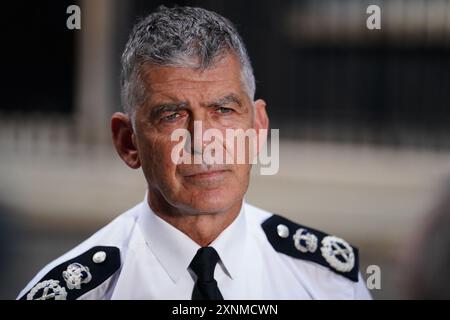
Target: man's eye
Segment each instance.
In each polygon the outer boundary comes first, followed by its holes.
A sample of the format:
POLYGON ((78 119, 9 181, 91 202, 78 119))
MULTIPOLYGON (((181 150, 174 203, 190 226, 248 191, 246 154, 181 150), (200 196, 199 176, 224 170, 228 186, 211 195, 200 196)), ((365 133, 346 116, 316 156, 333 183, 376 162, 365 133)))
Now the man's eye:
POLYGON ((217 112, 218 110, 218 112, 223 114, 230 113, 234 110, 233 109, 222 107, 220 107, 216 109, 217 112))
POLYGON ((181 116, 179 113, 173 113, 169 115, 162 118, 163 121, 173 121, 177 119, 181 116))

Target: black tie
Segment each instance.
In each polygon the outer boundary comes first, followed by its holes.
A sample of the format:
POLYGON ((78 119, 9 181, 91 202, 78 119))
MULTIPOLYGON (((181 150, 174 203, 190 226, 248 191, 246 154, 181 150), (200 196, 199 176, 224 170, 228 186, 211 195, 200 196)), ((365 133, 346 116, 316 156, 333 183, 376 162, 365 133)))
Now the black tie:
POLYGON ((194 286, 192 296, 192 300, 223 300, 222 294, 220 292, 218 288, 216 280, 214 278, 214 273, 215 267, 217 263, 220 259, 218 254, 213 247, 201 247, 197 252, 189 266, 194 272, 197 276, 197 280, 194 286))

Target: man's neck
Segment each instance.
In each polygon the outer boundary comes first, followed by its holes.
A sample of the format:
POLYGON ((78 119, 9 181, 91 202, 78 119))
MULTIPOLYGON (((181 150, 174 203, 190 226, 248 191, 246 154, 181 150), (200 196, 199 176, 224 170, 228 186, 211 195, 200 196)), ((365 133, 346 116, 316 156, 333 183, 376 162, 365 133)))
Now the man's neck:
POLYGON ((165 203, 161 203, 161 198, 153 196, 149 193, 147 200, 150 207, 156 215, 165 221, 184 233, 200 246, 207 246, 212 242, 235 220, 239 213, 243 204, 242 200, 237 202, 228 209, 222 211, 209 213, 188 214, 180 213, 180 209, 171 207, 165 200, 165 203))

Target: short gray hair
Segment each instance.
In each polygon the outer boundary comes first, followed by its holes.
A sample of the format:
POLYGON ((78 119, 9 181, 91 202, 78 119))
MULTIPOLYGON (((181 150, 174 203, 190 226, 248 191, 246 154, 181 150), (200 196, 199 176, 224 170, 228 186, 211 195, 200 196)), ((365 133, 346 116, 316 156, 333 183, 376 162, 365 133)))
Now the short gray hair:
POLYGON ((141 20, 134 27, 121 58, 122 69, 121 76, 121 97, 123 107, 126 113, 130 115, 134 123, 135 108, 144 102, 147 97, 147 93, 141 78, 141 73, 143 66, 152 65, 165 66, 188 67, 203 69, 210 67, 217 59, 228 52, 235 54, 239 59, 241 66, 241 79, 249 98, 253 100, 255 92, 255 80, 250 60, 245 46, 234 25, 227 19, 216 13, 201 8, 189 7, 180 7, 168 8, 161 5, 157 10, 141 20))

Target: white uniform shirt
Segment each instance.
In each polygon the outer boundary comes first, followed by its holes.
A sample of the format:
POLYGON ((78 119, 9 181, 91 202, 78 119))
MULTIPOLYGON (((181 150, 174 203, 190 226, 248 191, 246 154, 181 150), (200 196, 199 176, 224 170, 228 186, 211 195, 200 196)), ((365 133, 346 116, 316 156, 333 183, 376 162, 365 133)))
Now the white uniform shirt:
MULTIPOLYGON (((183 233, 157 216, 151 209, 146 200, 121 215, 75 248, 49 264, 37 274, 33 280, 19 294, 19 299, 36 285, 50 270, 96 246, 112 246, 120 249, 121 265, 118 271, 100 285, 79 297, 79 299, 191 299, 196 276, 188 267, 200 246, 183 233)), ((220 260, 215 269, 214 277, 225 300, 230 299, 371 299, 370 295, 360 275, 358 283, 334 272, 327 267, 311 261, 295 258, 276 251, 270 243, 260 224, 273 215, 244 202, 237 218, 210 244, 219 254, 220 260)))

